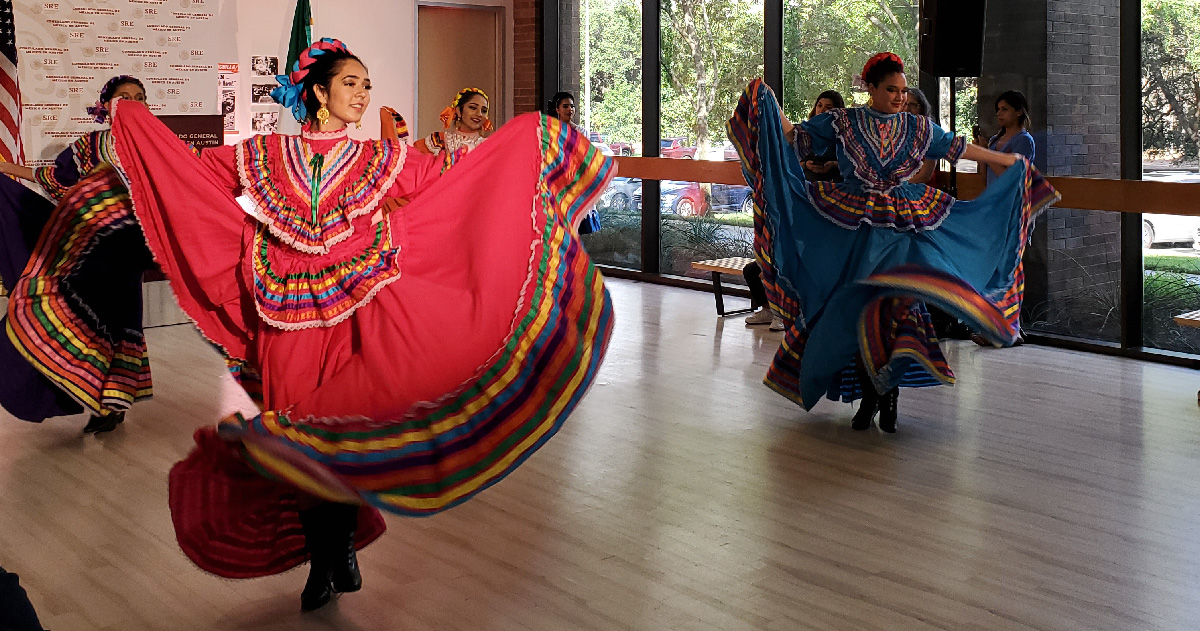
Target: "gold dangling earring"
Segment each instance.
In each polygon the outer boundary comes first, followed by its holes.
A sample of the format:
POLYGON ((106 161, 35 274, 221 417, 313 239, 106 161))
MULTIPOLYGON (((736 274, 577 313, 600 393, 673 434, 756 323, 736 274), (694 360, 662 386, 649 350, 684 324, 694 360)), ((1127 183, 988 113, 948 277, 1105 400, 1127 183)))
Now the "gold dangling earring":
POLYGON ((331 115, 329 109, 323 103, 316 113, 316 117, 318 122, 321 126, 325 125, 328 121, 331 115))
POLYGON ((355 128, 357 129, 361 129, 362 127, 361 121, 356 121, 355 124, 355 128))

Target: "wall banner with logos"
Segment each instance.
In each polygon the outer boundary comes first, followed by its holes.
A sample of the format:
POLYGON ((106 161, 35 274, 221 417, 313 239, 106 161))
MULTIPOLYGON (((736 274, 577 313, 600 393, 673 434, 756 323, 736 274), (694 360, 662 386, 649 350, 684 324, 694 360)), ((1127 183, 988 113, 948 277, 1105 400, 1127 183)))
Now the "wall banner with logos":
POLYGON ((65 146, 80 136, 99 127, 84 109, 95 102, 106 80, 120 74, 134 75, 145 85, 148 107, 159 116, 204 115, 188 127, 195 133, 220 136, 223 124, 218 60, 222 61, 235 46, 235 32, 218 16, 220 0, 37 0, 14 3, 26 162, 32 166, 50 163, 65 146), (195 128, 201 124, 216 127, 211 130, 195 128))

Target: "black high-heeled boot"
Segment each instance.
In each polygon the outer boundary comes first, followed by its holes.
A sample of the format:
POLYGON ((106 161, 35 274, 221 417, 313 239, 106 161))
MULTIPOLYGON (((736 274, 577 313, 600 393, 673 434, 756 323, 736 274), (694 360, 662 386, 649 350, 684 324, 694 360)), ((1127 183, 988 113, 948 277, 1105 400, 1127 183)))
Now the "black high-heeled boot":
POLYGON ((362 580, 356 556, 355 536, 358 523, 358 506, 347 504, 331 504, 329 508, 333 524, 327 544, 328 555, 331 571, 331 583, 334 592, 341 593, 355 592, 361 589, 362 580))
POLYGON ((310 554, 310 571, 304 588, 301 594, 301 609, 305 612, 313 611, 322 607, 330 601, 333 595, 330 565, 327 550, 329 543, 329 509, 325 506, 319 506, 312 509, 299 512, 300 519, 305 539, 305 544, 310 554))
POLYGON ((897 387, 885 394, 880 396, 880 414, 878 424, 880 431, 887 433, 895 433, 898 413, 898 402, 899 388, 897 387))
POLYGON ((84 434, 96 434, 109 432, 114 430, 125 418, 125 412, 113 412, 102 416, 92 416, 83 430, 84 434))
POLYGON ((856 431, 864 431, 871 427, 872 421, 879 408, 879 397, 871 381, 863 381, 863 395, 858 412, 854 416, 852 422, 852 429, 856 431))

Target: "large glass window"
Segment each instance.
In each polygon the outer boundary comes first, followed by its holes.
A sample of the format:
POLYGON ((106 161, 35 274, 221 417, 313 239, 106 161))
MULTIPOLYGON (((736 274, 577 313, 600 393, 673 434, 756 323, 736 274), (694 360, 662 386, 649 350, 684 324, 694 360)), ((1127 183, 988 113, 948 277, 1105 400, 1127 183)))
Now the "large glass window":
MULTIPOLYGON (((660 155, 666 158, 724 161, 738 160, 725 132, 725 124, 748 82, 763 75, 764 6, 762 0, 663 0, 661 4, 662 36, 661 132, 660 155)), ((750 255, 753 238, 752 211, 749 186, 665 181, 660 184, 661 271, 666 274, 703 276, 690 270, 692 261, 750 255)))
MULTIPOLYGON (((1175 0, 1145 0, 1142 4, 1142 80, 1143 180, 1200 183, 1200 92, 1196 87, 1200 77, 1200 3, 1175 0)), ((1142 218, 1143 276, 1143 333, 1145 345, 1173 351, 1200 353, 1200 329, 1182 327, 1173 321, 1173 316, 1200 309, 1200 252, 1196 250, 1200 218, 1174 215, 1144 214, 1142 218)))
POLYGON ((854 77, 859 74, 866 60, 879 51, 892 51, 905 60, 908 75, 915 82, 918 73, 918 30, 919 0, 786 0, 784 8, 784 59, 783 110, 790 119, 797 122, 806 119, 818 95, 825 90, 836 90, 842 94, 849 106, 866 104, 866 94, 854 88, 854 77))
MULTIPOLYGON (((641 4, 639 0, 563 0, 563 42, 568 45, 562 56, 565 61, 561 82, 565 91, 574 93, 577 109, 575 121, 601 151, 616 156, 641 155, 642 111, 641 4)), ((640 192, 640 181, 617 176, 598 204, 603 230, 583 237, 586 249, 597 263, 635 269, 641 269, 641 217, 635 198, 640 192)))
MULTIPOLYGON (((559 41, 561 88, 576 95, 577 123, 600 149, 615 156, 643 156, 643 87, 658 88, 661 137, 651 151, 669 159, 733 162, 737 157, 722 128, 744 86, 768 67, 783 69, 778 92, 784 113, 795 122, 804 121, 821 91, 838 90, 849 107, 866 104, 866 94, 855 86, 855 77, 871 54, 888 49, 905 59, 911 85, 924 87, 938 123, 950 127, 950 94, 956 97, 954 132, 988 142, 1002 132, 996 116, 996 99, 1007 90, 1020 91, 1028 101, 1029 131, 1035 142, 1037 168, 1049 176, 1119 179, 1122 175, 1122 126, 1140 115, 1143 131, 1143 179, 1170 182, 1200 182, 1200 3, 1186 0, 1142 0, 1142 108, 1121 108, 1122 15, 1134 0, 1049 0, 1033 3, 987 3, 982 76, 949 82, 920 73, 920 0, 783 0, 782 24, 765 25, 764 0, 661 0, 648 4, 659 11, 659 59, 642 59, 642 0, 550 0, 562 17, 559 41), (764 60, 764 34, 781 26, 783 37, 777 66, 764 60), (642 86, 648 63, 662 79, 658 86, 642 86)), ((1039 221, 1026 250, 1023 325, 1028 332, 1119 342, 1128 306, 1121 303, 1121 277, 1142 283, 1145 346, 1200 354, 1200 330, 1176 326, 1171 317, 1200 308, 1200 217, 1142 214, 1143 268, 1122 259, 1122 218, 1117 212, 1053 207, 1039 221)), ((595 260, 608 265, 688 276, 695 260, 749 255, 753 238, 750 190, 743 185, 664 180, 658 200, 643 200, 643 182, 626 171, 609 188, 599 206, 604 229, 584 239, 595 260), (653 218, 661 246, 656 261, 642 261, 644 216, 653 218)), ((960 163, 959 190, 967 194, 982 187, 987 173, 974 174, 975 164, 960 163)))

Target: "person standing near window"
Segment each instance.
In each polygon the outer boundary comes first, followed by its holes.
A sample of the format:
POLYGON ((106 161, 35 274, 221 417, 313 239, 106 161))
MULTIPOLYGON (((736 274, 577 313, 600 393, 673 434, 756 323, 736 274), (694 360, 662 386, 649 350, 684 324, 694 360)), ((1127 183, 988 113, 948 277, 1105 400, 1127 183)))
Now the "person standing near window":
MULTIPOLYGON (((836 155, 833 151, 823 155, 801 156, 806 174, 806 179, 810 181, 826 181, 841 182, 842 180, 836 155)), ((808 117, 809 120, 834 109, 844 109, 846 105, 843 97, 837 90, 827 90, 818 95, 808 117)))
MULTIPOLYGON (((995 102, 996 118, 1001 130, 986 141, 980 134, 975 139, 976 144, 998 152, 1021 154, 1032 164, 1036 156, 1036 144, 1028 129, 1031 124, 1028 101, 1020 91, 1007 91, 1000 95, 995 102)), ((1003 170, 989 164, 986 170, 987 183, 989 187, 1002 174, 1003 170)))
POLYGON ((547 103, 546 114, 559 120, 564 123, 575 125, 574 119, 577 109, 574 97, 570 92, 559 92, 547 103))
MULTIPOLYGON (((1020 91, 1010 90, 1000 95, 995 102, 996 119, 1000 130, 987 141, 980 134, 976 134, 975 143, 995 151, 1022 155, 1032 164, 1036 156, 1036 142, 1028 130, 1031 125, 1028 100, 1020 91)), ((991 186, 1003 172, 990 165, 985 170, 987 186, 991 186)), ((981 346, 992 346, 989 342, 976 331, 969 336, 971 340, 981 346)), ((1021 345, 1024 341, 1023 335, 1019 335, 1013 346, 1021 345)))

